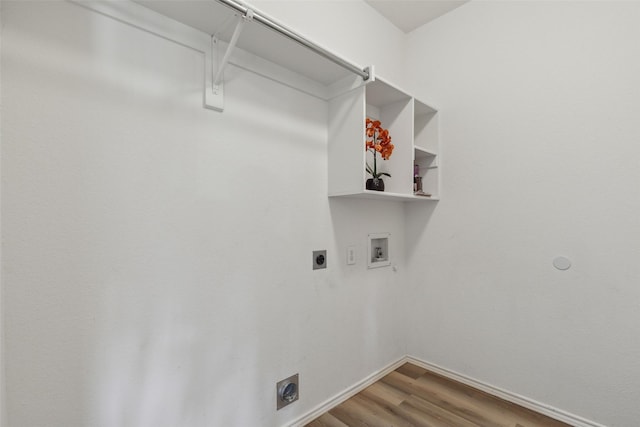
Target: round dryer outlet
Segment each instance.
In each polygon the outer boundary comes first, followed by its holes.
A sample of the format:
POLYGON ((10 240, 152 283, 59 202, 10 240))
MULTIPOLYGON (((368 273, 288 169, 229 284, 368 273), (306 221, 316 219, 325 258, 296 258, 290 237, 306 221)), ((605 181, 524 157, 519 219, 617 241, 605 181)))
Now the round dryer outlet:
POLYGON ((280 381, 276 384, 277 398, 277 408, 278 410, 296 401, 299 397, 298 373, 288 378, 280 381))

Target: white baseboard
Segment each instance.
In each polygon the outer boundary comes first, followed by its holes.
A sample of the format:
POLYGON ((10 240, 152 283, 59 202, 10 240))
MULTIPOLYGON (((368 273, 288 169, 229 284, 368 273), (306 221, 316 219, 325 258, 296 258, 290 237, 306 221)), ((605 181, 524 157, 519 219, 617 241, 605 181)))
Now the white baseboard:
POLYGON ((303 426, 363 390, 389 373, 408 362, 450 379, 470 386, 507 401, 521 406, 576 427, 607 427, 605 426, 559 409, 494 386, 412 356, 405 356, 381 369, 322 403, 307 413, 287 425, 287 427, 298 427, 303 426))
POLYGON ((298 427, 303 426, 338 405, 347 400, 407 362, 407 357, 403 357, 398 360, 375 372, 355 384, 340 392, 338 394, 322 403, 304 415, 286 425, 286 427, 298 427))
POLYGON ((453 380, 470 386, 507 401, 529 409, 552 418, 566 423, 576 427, 607 427, 602 425, 548 405, 536 401, 500 388, 488 384, 467 376, 411 356, 407 356, 406 361, 415 365, 453 380))

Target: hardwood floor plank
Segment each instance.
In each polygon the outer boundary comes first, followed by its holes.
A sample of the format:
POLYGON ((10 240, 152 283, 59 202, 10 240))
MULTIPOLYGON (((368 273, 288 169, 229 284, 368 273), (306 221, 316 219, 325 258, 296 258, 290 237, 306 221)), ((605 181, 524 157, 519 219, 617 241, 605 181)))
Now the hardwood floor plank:
POLYGON ((481 425, 468 420, 452 412, 448 411, 417 396, 412 396, 400 405, 400 407, 410 409, 413 411, 417 411, 421 414, 427 414, 431 417, 436 419, 448 426, 463 427, 483 427, 481 425))
MULTIPOLYGON (((449 420, 439 417, 433 413, 425 412, 415 407, 410 405, 406 402, 400 405, 399 410, 403 411, 405 418, 413 422, 416 427, 460 427, 464 425, 452 423, 449 420)), ((477 427, 475 424, 473 427, 477 427)))
POLYGON ((366 409, 368 413, 375 417, 375 421, 373 418, 368 418, 367 421, 371 426, 376 425, 375 422, 380 423, 379 426, 408 427, 415 427, 411 423, 394 412, 395 405, 388 404, 386 405, 381 405, 361 395, 357 395, 352 398, 356 404, 366 409))
POLYGON ((451 392, 479 402, 486 403, 499 407, 508 411, 512 411, 523 408, 498 398, 487 393, 464 384, 452 381, 438 374, 427 371, 417 379, 417 382, 424 384, 433 384, 451 391, 451 392))
POLYGON ((443 392, 443 390, 432 387, 428 384, 419 384, 414 380, 404 375, 394 371, 380 380, 381 382, 397 388, 406 393, 418 396, 431 403, 459 416, 460 417, 485 427, 505 427, 497 423, 490 418, 485 416, 482 412, 478 412, 472 402, 466 405, 458 399, 455 399, 443 392))
POLYGON ((566 427, 567 424, 557 421, 528 409, 496 397, 487 393, 464 384, 452 381, 440 375, 428 371, 417 379, 415 382, 422 385, 429 384, 436 387, 457 401, 469 402, 486 417, 509 427, 512 427, 519 422, 527 425, 540 425, 552 427, 566 427))
POLYGON ((330 410, 329 413, 336 418, 350 427, 371 427, 359 418, 359 410, 356 406, 355 411, 352 404, 349 399, 336 407, 330 410))
MULTIPOLYGON (((340 405, 348 414, 350 419, 348 422, 344 417, 345 414, 333 414, 337 417, 351 426, 383 427, 398 426, 401 424, 394 424, 394 420, 390 420, 383 410, 371 406, 363 403, 362 398, 358 396, 354 396, 340 405)), ((406 425, 402 425, 402 427, 411 427, 406 425)))
POLYGON ((349 427, 349 425, 341 421, 329 413, 326 413, 321 416, 307 425, 309 427, 349 427))
POLYGON ((517 405, 411 364, 405 364, 356 395, 309 423, 307 427, 507 427, 570 427, 569 425, 517 405))
MULTIPOLYGON (((404 408, 402 405, 404 401, 410 397, 410 396, 396 390, 396 393, 400 393, 403 397, 402 399, 396 399, 392 401, 385 399, 385 395, 372 392, 369 388, 362 391, 360 394, 379 405, 384 407, 403 419, 409 422, 416 427, 433 427, 436 425, 437 419, 427 419, 427 417, 421 416, 416 418, 412 412, 411 408, 404 408)), ((387 389, 392 389, 390 386, 382 385, 387 389)))
POLYGON ((426 369, 419 367, 410 363, 405 363, 405 364, 396 369, 395 371, 414 379, 415 379, 427 373, 426 369))
POLYGON ((425 394, 421 397, 428 401, 444 408, 470 421, 483 425, 495 427, 512 427, 516 418, 512 417, 509 413, 502 408, 489 404, 491 402, 479 402, 475 398, 445 385, 426 380, 423 376, 415 380, 415 385, 421 389, 425 394))
POLYGON ((385 401, 391 403, 395 405, 399 405, 405 400, 409 397, 409 395, 395 388, 389 386, 381 382, 377 382, 360 392, 365 396, 373 400, 380 401, 385 401))

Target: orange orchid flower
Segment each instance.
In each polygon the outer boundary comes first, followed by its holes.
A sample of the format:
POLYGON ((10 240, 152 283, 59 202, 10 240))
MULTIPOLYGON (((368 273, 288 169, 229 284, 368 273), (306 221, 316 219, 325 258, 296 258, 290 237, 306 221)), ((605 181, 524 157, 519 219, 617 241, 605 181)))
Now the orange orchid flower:
POLYGON ((391 142, 391 137, 387 129, 382 128, 380 120, 373 120, 367 117, 365 121, 365 133, 366 137, 365 146, 365 151, 371 151, 374 157, 373 168, 366 164, 366 171, 375 178, 380 178, 380 176, 385 175, 390 177, 391 175, 385 172, 378 172, 377 167, 377 154, 379 153, 383 160, 388 160, 392 154, 394 146, 391 142))

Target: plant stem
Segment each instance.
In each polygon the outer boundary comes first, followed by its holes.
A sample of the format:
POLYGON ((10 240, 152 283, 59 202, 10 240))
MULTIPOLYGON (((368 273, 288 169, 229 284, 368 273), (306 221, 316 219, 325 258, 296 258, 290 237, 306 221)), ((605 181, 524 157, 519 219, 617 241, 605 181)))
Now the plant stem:
POLYGON ((373 170, 374 174, 373 178, 377 178, 377 161, 376 163, 377 157, 377 150, 375 149, 377 137, 377 132, 374 131, 374 136, 373 140, 374 148, 373 152, 374 154, 374 166, 373 170))

